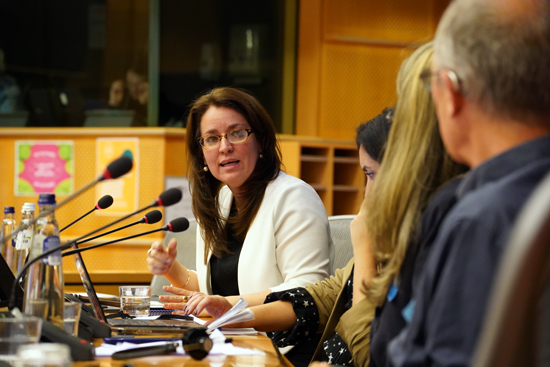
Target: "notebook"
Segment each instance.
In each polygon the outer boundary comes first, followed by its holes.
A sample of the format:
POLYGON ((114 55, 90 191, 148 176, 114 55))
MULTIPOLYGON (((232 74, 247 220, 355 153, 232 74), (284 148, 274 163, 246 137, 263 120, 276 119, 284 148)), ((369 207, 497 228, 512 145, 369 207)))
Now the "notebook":
MULTIPOLYGON (((73 255, 82 281, 95 315, 95 317, 111 327, 111 333, 124 334, 150 333, 154 332, 173 333, 182 333, 189 328, 194 327, 199 327, 200 325, 191 320, 171 319, 144 320, 136 319, 117 319, 107 318, 105 315, 92 281, 86 268, 82 257, 79 252, 73 255)), ((75 245, 72 249, 76 249, 75 245)))

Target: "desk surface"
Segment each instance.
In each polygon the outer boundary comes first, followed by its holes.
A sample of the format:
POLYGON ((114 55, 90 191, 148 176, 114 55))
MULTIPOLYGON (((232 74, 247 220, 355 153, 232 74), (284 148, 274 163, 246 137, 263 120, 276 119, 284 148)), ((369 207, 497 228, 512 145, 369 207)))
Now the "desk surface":
MULTIPOLYGON (((107 357, 100 357, 93 361, 74 362, 72 366, 79 367, 121 367, 130 366, 134 367, 157 366, 237 366, 253 365, 259 367, 264 366, 277 366, 292 367, 292 364, 283 356, 279 354, 269 338, 260 334, 255 336, 232 336, 233 344, 238 347, 253 349, 260 349, 266 353, 262 356, 221 356, 219 355, 208 357, 200 361, 195 360, 187 355, 174 355, 145 357, 126 360, 113 360, 107 357)), ((97 346, 102 345, 102 339, 96 339, 93 343, 97 346)))

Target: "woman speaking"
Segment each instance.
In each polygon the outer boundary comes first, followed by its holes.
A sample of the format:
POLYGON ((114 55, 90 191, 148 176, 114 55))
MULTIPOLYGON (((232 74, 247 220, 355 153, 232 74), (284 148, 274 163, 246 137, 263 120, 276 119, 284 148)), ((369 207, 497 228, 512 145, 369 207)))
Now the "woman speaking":
POLYGON ((329 255, 332 245, 326 210, 316 191, 304 182, 281 171, 281 156, 272 121, 262 105, 251 95, 238 89, 225 87, 214 89, 197 99, 192 105, 187 122, 188 174, 192 199, 193 212, 198 223, 197 232, 196 273, 176 261, 176 241, 172 240, 166 248, 159 242, 154 243, 148 253, 147 265, 151 273, 164 276, 173 284, 163 290, 178 294, 178 289, 227 296, 233 304, 241 296, 251 305, 262 304, 269 293, 307 285, 328 277, 330 272, 329 255))

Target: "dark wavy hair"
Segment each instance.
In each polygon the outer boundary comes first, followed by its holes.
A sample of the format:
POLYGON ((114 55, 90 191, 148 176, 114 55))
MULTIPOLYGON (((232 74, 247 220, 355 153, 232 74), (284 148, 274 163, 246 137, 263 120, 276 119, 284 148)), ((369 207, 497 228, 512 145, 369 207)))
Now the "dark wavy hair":
POLYGON ((380 164, 385 153, 385 149, 389 134, 394 110, 393 108, 386 108, 378 115, 372 119, 359 125, 356 130, 356 142, 358 151, 362 145, 370 157, 380 164))
POLYGON ((198 140, 201 135, 200 124, 202 117, 211 106, 229 108, 241 114, 249 124, 260 147, 263 158, 257 160, 255 168, 242 187, 246 194, 240 204, 237 215, 228 219, 234 227, 237 238, 243 240, 262 202, 267 184, 277 177, 281 168, 281 154, 272 120, 265 109, 256 98, 243 90, 227 87, 219 87, 211 90, 201 96, 192 104, 187 121, 187 143, 188 175, 190 188, 192 195, 192 208, 196 219, 204 233, 205 249, 204 260, 206 264, 208 249, 217 257, 230 253, 227 242, 225 227, 226 219, 221 217, 218 198, 219 192, 224 183, 215 178, 209 171, 204 172, 204 157, 202 147, 198 144, 198 140))

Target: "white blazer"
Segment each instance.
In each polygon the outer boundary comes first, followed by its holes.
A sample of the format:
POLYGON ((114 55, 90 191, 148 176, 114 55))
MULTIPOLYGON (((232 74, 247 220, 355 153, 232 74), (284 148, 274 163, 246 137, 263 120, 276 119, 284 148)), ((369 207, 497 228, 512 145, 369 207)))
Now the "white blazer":
MULTIPOLYGON (((244 241, 238 264, 238 284, 241 295, 268 290, 277 291, 304 286, 329 277, 330 266, 329 255, 333 250, 327 214, 321 199, 312 187, 298 178, 280 172, 277 178, 268 184, 261 205, 244 241)), ((201 228, 197 225, 197 242, 196 261, 197 273, 201 292, 212 295, 210 277, 210 251, 206 265, 204 262, 204 242, 201 228)), ((233 195, 226 186, 221 189, 219 198, 221 212, 225 219, 229 214, 233 195)))

